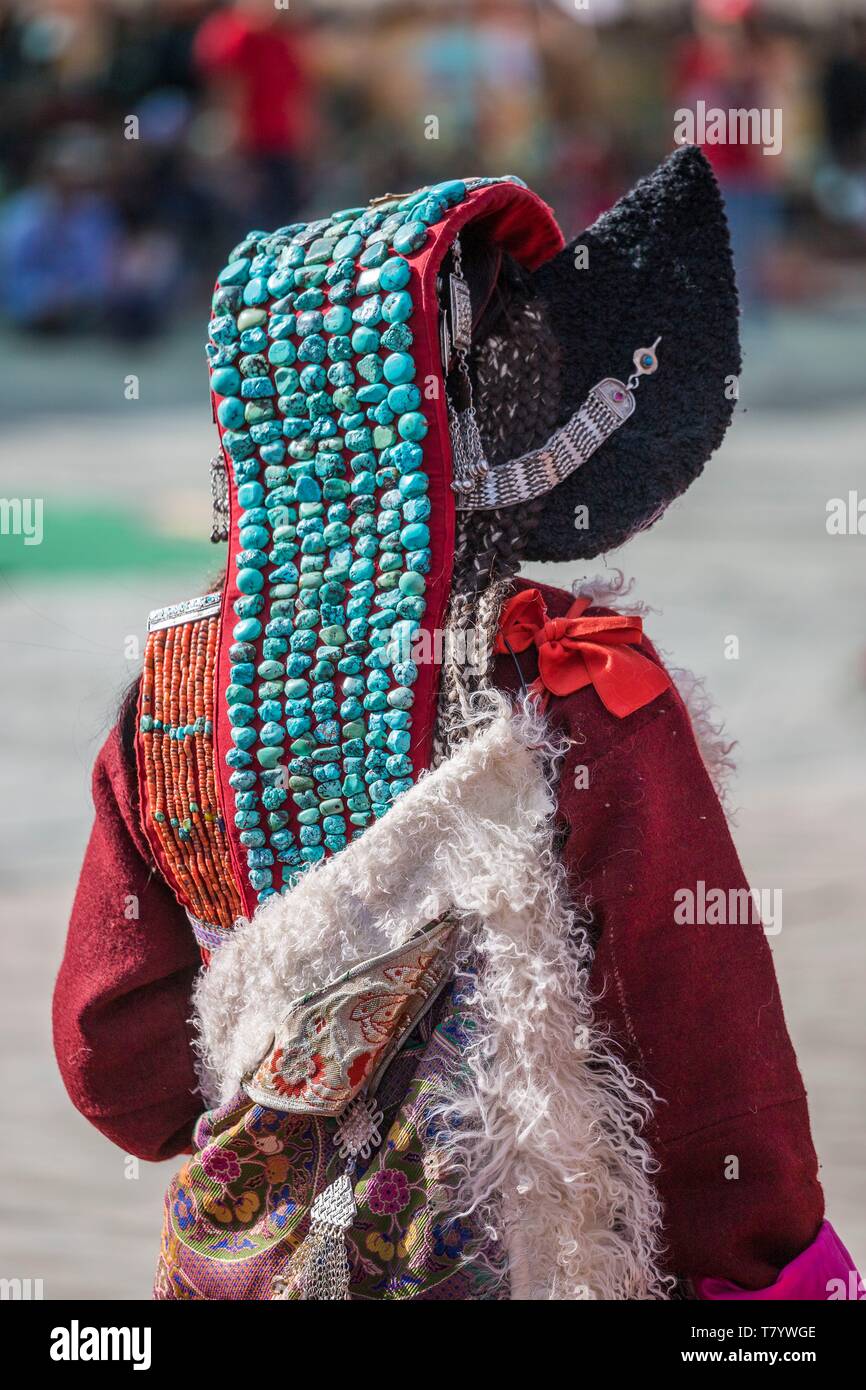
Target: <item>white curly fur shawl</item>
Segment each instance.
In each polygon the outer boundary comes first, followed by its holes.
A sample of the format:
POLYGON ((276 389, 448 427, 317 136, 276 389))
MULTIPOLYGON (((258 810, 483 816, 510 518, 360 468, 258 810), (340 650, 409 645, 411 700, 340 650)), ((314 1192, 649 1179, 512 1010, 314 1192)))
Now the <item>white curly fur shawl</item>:
POLYGON ((588 977, 592 954, 584 927, 568 904, 565 877, 552 840, 556 749, 536 715, 527 710, 512 717, 503 699, 496 697, 457 752, 403 795, 365 834, 303 877, 288 895, 269 898, 218 953, 197 986, 195 999, 202 1057, 222 1099, 228 1099, 265 1052, 290 1001, 342 974, 350 966, 397 944, 449 908, 463 923, 463 954, 479 966, 470 1006, 478 1023, 478 1041, 469 1052, 466 1071, 436 1106, 449 1120, 438 1163, 451 1178, 450 1197, 464 1213, 472 1209, 503 1241, 513 1299, 665 1298, 668 1283, 659 1272, 659 1206, 650 1177, 654 1162, 641 1133, 652 1099, 594 1025, 588 977))

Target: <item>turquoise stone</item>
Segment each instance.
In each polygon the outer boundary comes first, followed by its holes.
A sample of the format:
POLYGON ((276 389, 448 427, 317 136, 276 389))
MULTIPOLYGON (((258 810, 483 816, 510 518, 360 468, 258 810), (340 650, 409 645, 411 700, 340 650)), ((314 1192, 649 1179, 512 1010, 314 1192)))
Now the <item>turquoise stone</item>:
POLYGON ((431 553, 428 547, 411 552, 406 555, 406 564, 408 569, 424 574, 429 572, 431 561, 431 553))
POLYGON ((402 686, 398 686, 388 694, 387 699, 388 705, 395 709, 404 710, 411 708, 414 701, 414 694, 408 687, 402 686))
POLYGON ((273 746, 284 742, 286 735, 286 731, 281 725, 274 722, 268 722, 262 726, 259 735, 261 742, 266 746, 273 746))
MULTIPOLYGON (((274 381, 278 391, 283 399, 295 392, 299 382, 299 376, 297 370, 291 366, 278 366, 274 373, 274 381)), ((282 399, 278 403, 278 408, 282 410, 283 404, 282 399)))
POLYGON ((253 508, 258 506, 264 498, 264 490, 260 484, 256 482, 242 484, 238 489, 238 501, 243 508, 253 508))
POLYGON ((406 291, 398 291, 388 295, 382 304, 382 316, 388 324, 402 323, 411 317, 413 310, 413 305, 411 297, 406 291))
POLYGON ((401 753, 396 753, 388 758, 385 765, 386 770, 390 777, 404 777, 411 773, 412 769, 412 765, 410 759, 401 753))
POLYGON ((296 332, 299 337, 304 338, 312 334, 319 334, 323 325, 323 317, 320 312, 311 310, 298 315, 296 321, 296 332))
POLYGON ((342 305, 348 304, 354 296, 354 287, 351 280, 348 279, 332 286, 328 293, 330 299, 332 303, 342 305))
POLYGON ((407 499, 417 497, 426 493, 428 488, 428 481, 426 475, 420 472, 412 472, 403 475, 399 480, 398 485, 400 494, 407 499))
POLYGON ((244 424, 244 406, 240 398, 233 396, 228 396, 222 400, 217 410, 217 417, 220 423, 227 429, 237 429, 244 424))
POLYGON ((244 303, 249 306, 255 306, 263 303, 270 297, 266 280, 260 277, 254 277, 247 282, 243 294, 244 303))
POLYGON ((363 297, 374 294, 379 288, 379 282, 380 272, 376 269, 371 268, 363 270, 356 280, 356 293, 363 297))
POLYGON ((223 396, 235 396, 240 389, 241 380, 239 371, 235 367, 225 366, 213 371, 211 377, 211 387, 216 394, 223 396))
POLYGON ((283 752, 282 745, 276 745, 269 746, 264 746, 257 749, 256 754, 257 760, 262 767, 266 769, 274 769, 278 767, 283 756, 283 752))
POLYGON ((384 263, 388 255, 388 250, 386 242, 376 242, 366 247, 359 259, 359 263, 365 267, 379 267, 384 263))
POLYGON ((352 313, 352 317, 355 323, 362 326, 372 326, 379 322, 382 316, 382 305, 379 295, 373 295, 365 299, 364 303, 356 308, 352 313))
POLYGON ((408 284, 411 272, 407 261, 401 257, 395 257, 388 260, 381 268, 379 275, 379 283, 382 289, 387 292, 399 290, 408 284))
POLYGON ((419 412, 412 411, 400 416, 397 422, 397 430, 402 438, 412 441, 418 441, 424 438, 428 431, 428 425, 425 416, 419 412))
POLYGON ((238 259, 230 263, 221 270, 217 278, 221 286, 243 285, 247 280, 250 272, 250 263, 248 259, 238 259))
POLYGON ((402 384, 411 381, 416 373, 415 363, 411 355, 401 352, 397 352, 389 355, 384 361, 383 368, 385 379, 392 385, 402 384))
MULTIPOLYGON (((291 365, 296 359, 296 350, 292 341, 284 340, 271 343, 267 351, 268 360, 272 365, 281 367, 291 365)), ((278 383, 278 388, 281 392, 290 391, 294 387, 288 386, 279 387, 278 383)))
POLYGON ((233 629, 233 636, 236 641, 255 641, 261 636, 262 630, 262 624, 257 618, 247 618, 236 624, 233 629))
POLYGON ((373 430, 373 443, 375 448, 381 451, 395 443, 396 435, 395 431, 391 426, 379 425, 373 430))
POLYGON ((281 432, 281 425, 279 419, 259 424, 251 424, 250 429, 250 437, 256 444, 261 445, 276 442, 281 432))
POLYGON ((267 313, 263 309, 248 307, 241 311, 237 319, 237 324, 238 330, 242 333, 248 330, 259 327, 263 327, 267 320, 267 313))
POLYGON ((409 499, 402 508, 403 516, 406 522, 422 521, 428 518, 431 512, 431 506, 429 498, 425 495, 417 498, 409 499))
MULTIPOLYGON (((384 719, 387 726, 392 729, 407 729, 411 726, 412 718, 411 714, 407 711, 397 710, 393 710, 384 715, 384 719)), ((403 666, 406 666, 415 663, 399 663, 403 666)), ((417 668, 415 674, 417 677, 417 668)))
POLYGON ((337 362, 328 368, 327 376, 328 382, 332 385, 337 387, 354 385, 354 374, 351 365, 346 362, 337 362))
POLYGON ((405 350, 413 344, 413 335, 405 322, 391 324, 382 335, 382 346, 388 350, 405 350))
POLYGON ((351 339, 351 346, 358 355, 375 352, 379 346, 379 335, 374 329, 360 325, 353 331, 351 339))
POLYGON ((415 218, 426 225, 431 225, 441 219, 445 211, 444 203, 440 199, 433 197, 428 197, 414 208, 415 218))
POLYGON ((271 340, 283 340, 295 332, 296 319, 294 315, 273 315, 268 325, 268 333, 271 340))
POLYGON ((257 672, 262 679, 266 681, 276 680, 284 675, 283 664, 274 660, 266 660, 261 662, 257 668, 257 672))
POLYGON ((240 592, 248 595, 258 593, 263 587, 264 582, 262 574, 258 569, 250 568, 242 568, 237 575, 237 586, 240 592))
POLYGON ((308 247, 304 258, 307 265, 322 263, 331 260, 334 250, 334 239, 326 237, 316 238, 308 247))
POLYGON ((430 196, 437 198, 448 206, 452 206, 462 201, 466 194, 466 183, 458 179, 439 183, 433 186, 429 191, 430 196))
POLYGON ((268 376, 259 376, 246 378, 242 381, 241 390, 242 399, 258 399, 276 395, 276 389, 268 376))
POLYGON ((275 299, 279 299, 294 287, 294 276, 292 270, 288 269, 275 271, 268 279, 267 288, 269 292, 275 299))
MULTIPOLYGON (((240 433, 229 431, 224 434, 222 442, 237 466, 241 461, 249 458, 255 449, 255 445, 247 433, 240 433)), ((238 477, 239 470, 236 465, 235 472, 238 477)), ((253 466, 253 472, 258 470, 253 466)))
POLYGON ((340 335, 331 338, 328 344, 327 349, 328 356, 334 361, 344 361, 348 359, 352 356, 352 345, 348 336, 340 335))
POLYGON ((427 235, 427 227, 424 222, 413 220, 407 222, 396 231, 392 239, 392 245, 395 251, 409 254, 417 250, 423 245, 427 235))
POLYGON ((334 306, 323 315, 323 326, 329 333, 338 334, 348 333, 352 324, 352 316, 348 308, 344 306, 334 306))
POLYGON ((295 285, 301 288, 317 287, 324 282, 327 268, 323 265, 306 265, 295 270, 295 285))
POLYGON ((320 364, 326 356, 326 345, 324 339, 318 334, 312 333, 302 340, 298 348, 298 360, 320 364))
POLYGON ((423 452, 418 444, 406 441, 392 449, 389 455, 389 462, 395 466, 401 474, 407 474, 419 469, 423 456, 423 452))
POLYGON ((367 381, 373 383, 380 381, 383 375, 383 365, 379 357, 374 354, 367 354, 357 362, 357 369, 359 374, 367 381))
POLYGON ((406 597, 398 602, 397 606, 397 610, 400 615, 407 618, 420 619, 426 610, 426 602, 423 598, 411 597, 406 597))
POLYGON ((209 325, 209 333, 213 343, 228 344, 237 339, 239 331, 235 319, 227 314, 212 320, 209 325))
POLYGON ((400 414, 417 409, 421 401, 421 393, 416 385, 409 383, 392 387, 388 392, 387 403, 391 410, 396 414, 400 414))
POLYGON ((249 401, 245 406, 245 418, 248 424, 253 425, 263 423, 275 418, 275 407, 271 399, 249 401))
POLYGON ((319 483, 312 477, 308 475, 303 475, 295 482, 295 495, 297 500, 302 503, 317 502, 321 497, 321 489, 319 483))
POLYGON ((426 586, 424 577, 416 572, 406 571, 399 576, 399 587, 402 593, 415 596, 423 594, 426 586))
POLYGON ((333 248, 333 255, 335 260, 340 260, 347 257, 356 257, 363 247, 363 240, 361 236, 355 233, 341 237, 333 248))
MULTIPOLYGON (((261 326, 254 326, 241 333, 240 342, 240 349, 244 352, 262 351, 267 345, 267 336, 261 326)), ((253 312, 245 310, 244 313, 253 312)))
POLYGON ((236 599, 233 603, 233 609, 238 618, 256 617, 262 612, 264 605, 264 599, 262 595, 256 594, 236 599))
MULTIPOLYGON (((300 373, 299 381, 302 391, 308 394, 323 390, 327 381, 327 376, 323 367, 319 364, 312 364, 303 368, 300 373)), ((304 408, 304 403, 300 401, 301 410, 304 408)))

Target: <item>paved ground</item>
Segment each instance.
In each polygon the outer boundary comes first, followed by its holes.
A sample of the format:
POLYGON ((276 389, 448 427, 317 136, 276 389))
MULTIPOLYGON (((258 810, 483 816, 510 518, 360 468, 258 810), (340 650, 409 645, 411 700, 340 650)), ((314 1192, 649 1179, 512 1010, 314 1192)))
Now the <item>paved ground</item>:
MULTIPOLYGON (((207 463, 213 440, 194 338, 185 336, 145 353, 12 353, 10 372, 17 419, 5 428, 2 491, 45 498, 45 542, 25 551, 18 540, 0 539, 0 636, 6 694, 0 739, 5 795, 0 803, 4 948, 0 987, 6 1125, 2 1146, 2 1275, 43 1278, 46 1297, 133 1298, 147 1295, 158 1239, 161 1196, 172 1165, 134 1167, 73 1112, 57 1076, 49 1044, 49 996, 89 820, 88 771, 120 692, 137 667, 125 652, 150 607, 199 591, 214 557, 200 539, 208 530, 207 463), (140 375, 141 399, 123 401, 123 376, 140 375)), ((830 1215, 866 1269, 866 1128, 864 887, 864 726, 866 722, 865 537, 827 537, 824 522, 826 499, 865 489, 862 319, 842 311, 825 319, 790 318, 755 331, 740 418, 705 479, 654 529, 616 557, 655 609, 647 628, 677 663, 704 672, 739 746, 736 839, 753 883, 784 890, 784 930, 772 940, 791 1027, 809 1090, 830 1215), (724 659, 725 638, 739 637, 739 660, 724 659)), ((572 581, 581 571, 551 569, 545 578, 572 581)))

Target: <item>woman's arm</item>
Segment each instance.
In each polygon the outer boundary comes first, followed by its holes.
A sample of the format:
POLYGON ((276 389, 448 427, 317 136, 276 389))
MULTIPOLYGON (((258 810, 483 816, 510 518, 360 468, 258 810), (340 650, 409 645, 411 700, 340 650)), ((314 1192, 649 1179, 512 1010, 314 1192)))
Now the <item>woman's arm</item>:
POLYGON ((144 1159, 165 1159, 188 1147, 193 1122, 202 1109, 190 1044, 190 990, 199 955, 184 913, 152 865, 138 819, 137 792, 133 760, 123 749, 118 728, 113 729, 99 755, 93 774, 94 823, 74 902, 63 961, 56 984, 53 1011, 55 1052, 69 1095, 80 1112, 122 1149, 144 1159))
MULTIPOLYGON (((603 995, 599 1009, 635 1069, 659 1094, 650 1138, 661 1166, 656 1180, 663 1200, 671 1270, 711 1298, 740 1296, 826 1298, 828 1240, 821 1238, 823 1207, 804 1089, 788 1035, 765 929, 752 915, 746 882, 723 813, 699 753, 685 706, 673 690, 615 727, 589 691, 570 698, 569 724, 585 744, 569 753, 561 782, 561 809, 569 825, 566 857, 575 895, 587 895, 598 935, 593 985, 603 995), (728 921, 707 922, 707 894, 722 889, 728 921), (779 1282, 777 1294, 769 1291, 784 1268, 796 1260, 798 1276, 779 1282), (698 921, 683 921, 693 900, 698 921), (605 751, 593 761, 593 745, 605 751)), ((838 1241, 831 1249, 843 1274, 838 1241)))

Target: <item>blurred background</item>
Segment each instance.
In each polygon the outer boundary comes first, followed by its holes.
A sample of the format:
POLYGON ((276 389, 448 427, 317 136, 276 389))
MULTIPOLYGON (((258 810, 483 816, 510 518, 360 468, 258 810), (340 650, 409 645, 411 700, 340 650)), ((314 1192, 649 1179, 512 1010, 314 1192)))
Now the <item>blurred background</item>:
MULTIPOLYGON (((730 795, 738 847, 755 886, 784 889, 784 928, 771 941, 810 1099, 831 1220, 866 1269, 864 1010, 866 579, 856 509, 866 474, 866 0, 534 0, 321 0, 0 0, 0 397, 3 413, 0 494, 43 501, 42 544, 0 533, 0 645, 5 700, 0 730, 3 968, 0 974, 4 1104, 1 1276, 42 1280, 44 1297, 147 1298, 170 1165, 138 1165, 111 1147, 72 1110, 58 1079, 50 1047, 49 1000, 90 817, 89 770, 125 685, 137 674, 148 610, 203 591, 222 559, 210 544, 208 461, 214 447, 203 350, 210 287, 228 249, 252 226, 268 228, 448 176, 516 173, 545 197, 571 237, 672 148, 678 107, 768 107, 784 114, 780 154, 738 144, 708 147, 727 199, 744 302, 745 363, 735 424, 703 480, 651 531, 608 559, 636 580, 634 594, 653 606, 646 628, 674 662, 704 673, 737 745, 738 774, 730 795), (847 534, 829 534, 826 507, 837 497, 854 506, 847 534)), ((579 567, 552 567, 538 576, 567 585, 586 576, 579 567)))

